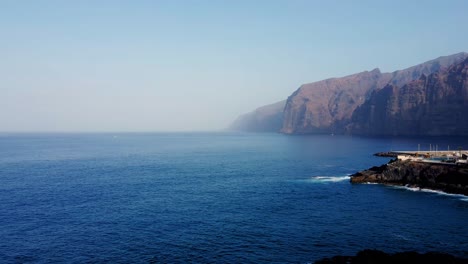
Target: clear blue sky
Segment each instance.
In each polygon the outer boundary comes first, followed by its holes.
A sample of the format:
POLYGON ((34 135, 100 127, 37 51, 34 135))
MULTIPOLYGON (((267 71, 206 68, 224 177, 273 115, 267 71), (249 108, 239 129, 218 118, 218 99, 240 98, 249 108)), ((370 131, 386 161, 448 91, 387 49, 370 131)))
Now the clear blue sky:
POLYGON ((301 84, 350 74, 379 67, 383 71, 394 71, 441 56, 468 50, 468 36, 466 32, 468 1, 296 1, 292 0, 276 1, 173 1, 41 1, 3 0, 0 5, 0 131, 163 131, 223 129, 237 116, 262 105, 285 99, 301 84))

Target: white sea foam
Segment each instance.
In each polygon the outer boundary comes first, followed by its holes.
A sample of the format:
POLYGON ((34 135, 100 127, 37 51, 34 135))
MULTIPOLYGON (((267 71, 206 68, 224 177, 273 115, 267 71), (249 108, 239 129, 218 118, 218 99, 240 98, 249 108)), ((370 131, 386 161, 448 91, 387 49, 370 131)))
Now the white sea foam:
POLYGON ((419 192, 433 193, 439 195, 448 196, 458 198, 463 201, 467 201, 468 203, 468 196, 467 196, 460 194, 455 194, 447 193, 442 191, 429 189, 417 187, 403 186, 393 186, 391 187, 405 189, 410 191, 419 192))
POLYGON ((310 178, 311 181, 318 182, 339 182, 348 180, 349 182, 350 176, 314 176, 310 178))

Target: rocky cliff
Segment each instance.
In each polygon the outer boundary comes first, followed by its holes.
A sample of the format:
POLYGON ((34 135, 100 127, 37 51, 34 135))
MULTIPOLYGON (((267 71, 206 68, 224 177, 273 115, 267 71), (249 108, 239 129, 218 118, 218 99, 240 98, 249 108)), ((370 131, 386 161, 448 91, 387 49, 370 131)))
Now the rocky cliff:
MULTIPOLYGON (((250 113, 242 115, 231 125, 230 129, 235 130, 258 132, 268 131, 273 132, 281 132, 290 134, 319 133, 385 134, 396 134, 386 132, 388 127, 381 123, 371 123, 383 113, 374 111, 370 118, 366 112, 370 109, 362 108, 357 115, 352 113, 367 101, 372 106, 378 104, 384 100, 385 96, 398 91, 404 85, 416 80, 420 81, 433 73, 444 70, 451 65, 461 62, 468 57, 468 53, 459 53, 453 55, 441 57, 406 69, 388 73, 381 73, 379 69, 359 73, 339 78, 334 78, 303 85, 284 101, 261 107, 250 113), (375 94, 384 87, 386 88, 381 94, 375 94), (380 128, 368 130, 374 125, 380 128)), ((433 126, 433 119, 425 120, 425 128, 430 127, 431 134, 442 134, 436 131, 437 127, 433 126)), ((438 119, 447 120, 445 115, 437 115, 438 107, 430 109, 438 119)), ((410 120, 406 120, 400 127, 407 127, 407 123, 414 123, 410 120)), ((446 127, 446 133, 451 134, 450 129, 457 130, 446 127)), ((392 125, 398 124, 396 118, 392 125)), ((401 131, 401 128, 394 131, 401 131)))
POLYGON ((367 170, 362 171, 352 175, 350 181, 353 183, 378 183, 392 185, 407 185, 417 187, 443 191, 449 193, 461 194, 468 195, 468 165, 451 165, 411 161, 401 161, 393 161, 378 167, 373 167, 367 170))
MULTIPOLYGON (((461 61, 468 56, 468 53, 459 53, 449 56, 441 57, 409 68, 391 73, 381 73, 378 69, 368 72, 364 72, 340 78, 335 78, 303 85, 288 98, 284 111, 281 132, 290 134, 305 133, 344 133, 352 119, 353 113, 358 107, 365 103, 374 92, 379 90, 387 84, 392 84, 395 90, 401 85, 438 71, 461 61)), ((379 95, 383 96, 388 90, 379 95)))
POLYGON ((282 128, 280 132, 287 133, 330 133, 341 132, 343 126, 350 118, 354 110, 360 105, 364 103, 370 92, 381 87, 391 79, 391 74, 382 74, 378 68, 371 71, 367 71, 340 78, 334 78, 303 85, 288 98, 285 108, 282 128))
POLYGON ((286 101, 284 100, 279 102, 261 107, 252 112, 243 115, 239 117, 234 121, 230 127, 230 130, 238 131, 257 132, 276 132, 280 130, 282 126, 283 118, 283 111, 286 101))
POLYGON ((352 115, 351 122, 346 129, 350 134, 373 135, 468 135, 468 58, 461 62, 454 64, 447 68, 443 68, 438 71, 427 76, 423 74, 416 80, 410 82, 400 87, 394 84, 389 84, 382 89, 373 92, 368 100, 356 109, 352 115))

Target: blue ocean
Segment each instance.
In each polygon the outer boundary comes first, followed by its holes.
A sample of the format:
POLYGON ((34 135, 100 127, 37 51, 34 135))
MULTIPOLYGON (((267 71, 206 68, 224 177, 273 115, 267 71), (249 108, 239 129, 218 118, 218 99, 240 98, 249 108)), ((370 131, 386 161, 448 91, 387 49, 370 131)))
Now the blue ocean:
POLYGON ((5 263, 298 263, 310 263, 322 258, 337 255, 352 255, 367 248, 393 252, 412 250, 420 252, 438 251, 468 258, 468 197, 377 185, 353 185, 349 183, 349 174, 373 166, 385 163, 390 159, 371 156, 374 152, 397 150, 429 149, 429 143, 441 149, 468 148, 468 138, 373 138, 329 135, 293 136, 278 134, 221 133, 130 133, 0 134, 0 262, 5 263))

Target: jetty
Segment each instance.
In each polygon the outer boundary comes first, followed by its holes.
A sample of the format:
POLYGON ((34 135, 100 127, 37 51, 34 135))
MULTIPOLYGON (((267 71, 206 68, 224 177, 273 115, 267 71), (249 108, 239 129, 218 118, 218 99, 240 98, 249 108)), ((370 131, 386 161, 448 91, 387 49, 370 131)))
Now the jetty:
POLYGON ((374 156, 385 157, 391 157, 401 161, 409 161, 431 163, 446 164, 450 165, 457 164, 468 164, 468 151, 459 149, 460 150, 454 150, 440 151, 436 150, 422 151, 395 151, 383 152, 375 153, 374 156))

